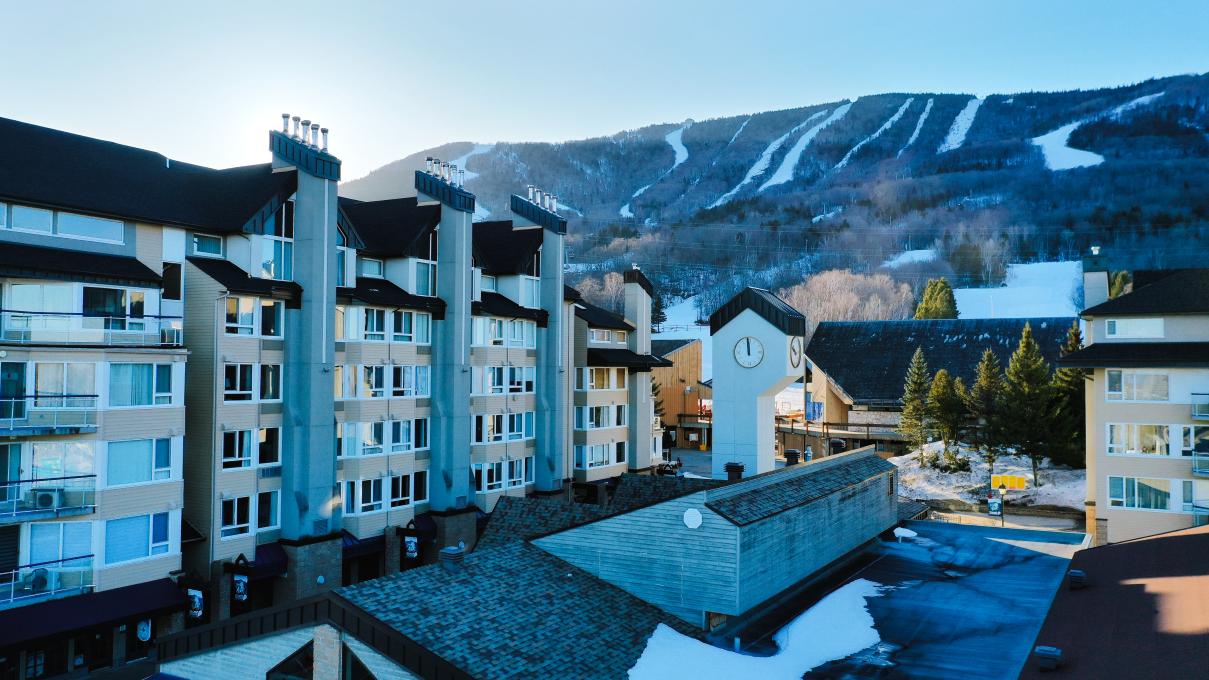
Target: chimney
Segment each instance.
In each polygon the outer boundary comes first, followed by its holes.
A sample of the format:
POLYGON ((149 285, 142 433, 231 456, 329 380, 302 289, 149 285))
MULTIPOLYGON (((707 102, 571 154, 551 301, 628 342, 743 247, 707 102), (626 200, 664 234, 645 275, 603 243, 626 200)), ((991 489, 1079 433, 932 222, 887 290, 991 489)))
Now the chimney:
POLYGON ((1090 248, 1090 254, 1084 257, 1082 262, 1083 274, 1083 308, 1087 309, 1107 301, 1109 294, 1109 275, 1106 255, 1102 255, 1100 246, 1095 245, 1090 248))
POLYGON ((540 207, 543 203, 543 193, 541 189, 535 188, 535 203, 540 207))
POLYGON ((727 480, 732 482, 740 480, 742 477, 744 469, 744 464, 737 462, 727 462, 724 466, 727 476, 727 480))
POLYGON ((528 199, 529 202, 533 202, 534 198, 535 186, 531 184, 527 185, 528 199))
POLYGON ((458 168, 456 164, 452 164, 448 167, 450 172, 449 181, 452 185, 457 186, 458 168))
POLYGON ((291 137, 295 140, 300 140, 299 129, 300 117, 296 115, 292 117, 293 124, 291 137))
POLYGON ((281 132, 288 135, 288 129, 290 117, 290 113, 282 113, 282 128, 281 132))
POLYGON ((553 195, 551 203, 552 203, 551 210, 554 214, 558 214, 558 195, 553 195))
POLYGON ((329 129, 325 127, 320 129, 322 136, 322 147, 320 151, 327 152, 328 148, 328 139, 329 129))
POLYGON ((317 148, 318 148, 319 144, 319 135, 320 125, 317 123, 312 123, 311 128, 311 146, 317 148))
POLYGON ((459 174, 458 183, 459 187, 464 187, 465 177, 465 173, 466 173, 465 169, 460 169, 459 174))
POLYGON ((439 552, 439 561, 444 571, 451 574, 457 574, 462 572, 465 551, 460 545, 458 546, 449 546, 442 548, 439 552))
POLYGON ((303 144, 309 146, 309 137, 310 133, 309 131, 311 122, 308 118, 301 121, 300 140, 303 144))

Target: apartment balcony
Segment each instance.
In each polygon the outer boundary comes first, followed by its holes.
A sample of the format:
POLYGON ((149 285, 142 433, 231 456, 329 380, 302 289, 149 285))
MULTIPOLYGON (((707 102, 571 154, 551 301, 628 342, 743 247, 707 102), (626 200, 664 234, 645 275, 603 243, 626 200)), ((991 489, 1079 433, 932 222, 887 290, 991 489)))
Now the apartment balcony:
POLYGON ((182 317, 152 316, 131 317, 125 316, 98 316, 79 313, 50 313, 13 310, 0 310, 0 342, 33 345, 80 345, 157 347, 183 345, 182 317))
POLYGON ((71 558, 28 564, 9 571, 0 572, 0 611, 30 604, 91 592, 95 588, 92 554, 71 558))
POLYGON ((1201 476, 1209 476, 1209 452, 1194 452, 1192 456, 1192 470, 1194 475, 1201 476))
POLYGON ((93 513, 96 508, 96 474, 6 481, 0 482, 0 525, 5 525, 35 520, 73 516, 93 513))
POLYGON ((1209 524, 1209 500, 1194 500, 1192 503, 1192 509, 1194 522, 1194 526, 1203 526, 1209 524))
POLYGON ((1192 418, 1200 420, 1209 420, 1209 393, 1194 393, 1191 395, 1192 399, 1192 418))
POLYGON ((96 432, 99 395, 49 394, 41 394, 33 396, 0 396, 0 437, 77 434, 87 432, 96 432))

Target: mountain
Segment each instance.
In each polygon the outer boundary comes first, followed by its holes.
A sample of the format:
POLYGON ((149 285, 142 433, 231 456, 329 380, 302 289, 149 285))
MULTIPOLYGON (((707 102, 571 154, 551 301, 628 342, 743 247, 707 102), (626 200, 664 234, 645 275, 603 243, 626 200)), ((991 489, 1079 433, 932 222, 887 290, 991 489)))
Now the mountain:
POLYGON ((939 255, 895 270, 940 273, 979 283, 1001 278, 1004 260, 1074 257, 1093 242, 1131 266, 1174 266, 1205 257, 1209 244, 1209 76, 1205 74, 1168 77, 1116 88, 995 95, 892 93, 734 117, 653 125, 604 137, 558 143, 450 143, 398 160, 341 187, 342 195, 371 200, 412 194, 412 173, 432 155, 467 168, 467 187, 479 197, 480 219, 505 213, 508 195, 532 183, 558 195, 571 224, 572 261, 590 269, 593 263, 638 262, 668 279, 699 271, 699 284, 779 267, 800 279, 801 271, 837 267, 871 271, 904 250, 933 247, 939 255))

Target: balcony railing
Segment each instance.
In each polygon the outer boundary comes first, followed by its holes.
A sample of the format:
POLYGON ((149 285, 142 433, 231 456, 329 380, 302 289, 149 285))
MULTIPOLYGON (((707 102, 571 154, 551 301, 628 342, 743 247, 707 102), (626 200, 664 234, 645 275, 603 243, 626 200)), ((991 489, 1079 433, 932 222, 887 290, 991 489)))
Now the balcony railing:
POLYGON ((101 316, 79 313, 55 313, 14 310, 0 310, 0 341, 21 344, 74 344, 132 346, 178 346, 184 343, 180 317, 148 315, 144 316, 101 316))
POLYGON ((1192 459, 1193 473, 1196 475, 1205 476, 1209 476, 1209 453, 1203 452, 1193 452, 1192 459))
POLYGON ((1192 401, 1192 418, 1197 419, 1209 420, 1209 393, 1194 393, 1191 395, 1192 401))
POLYGON ((70 433, 96 429, 99 395, 69 394, 49 394, 43 393, 30 396, 0 396, 0 435, 9 436, 20 434, 57 433, 70 433))
POLYGON ((96 509, 95 491, 96 474, 59 477, 37 478, 25 480, 0 481, 0 523, 7 523, 14 519, 21 521, 39 516, 64 516, 91 513, 96 509))
POLYGON ((28 564, 9 571, 0 572, 0 610, 51 599, 90 592, 95 586, 92 562, 93 554, 70 558, 28 564))

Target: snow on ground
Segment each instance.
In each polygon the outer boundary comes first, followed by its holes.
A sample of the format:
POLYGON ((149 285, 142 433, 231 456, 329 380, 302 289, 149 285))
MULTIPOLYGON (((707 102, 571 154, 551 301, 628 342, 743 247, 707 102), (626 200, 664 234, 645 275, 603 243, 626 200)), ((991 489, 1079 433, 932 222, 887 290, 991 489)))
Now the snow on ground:
POLYGON ((660 327, 662 331, 653 335, 652 339, 675 339, 694 338, 702 341, 702 380, 709 380, 712 376, 712 344, 710 340, 709 325, 697 325, 697 310, 695 306, 695 297, 689 297, 665 307, 666 320, 660 327))
POLYGON ((773 638, 779 649, 776 654, 767 657, 753 656, 722 649, 682 634, 663 624, 658 625, 652 634, 642 655, 627 676, 632 680, 665 680, 669 678, 692 678, 696 680, 755 678, 763 680, 798 680, 808 671, 830 661, 846 658, 881 641, 867 603, 867 598, 881 596, 884 586, 865 579, 857 579, 831 593, 776 633, 773 638))
POLYGON ((925 122, 928 117, 933 105, 933 98, 929 98, 926 102, 924 109, 919 118, 912 134, 906 143, 898 152, 896 157, 900 157, 916 140, 920 134, 925 122))
POLYGON ((842 206, 833 209, 822 214, 812 217, 811 222, 812 224, 816 224, 824 220, 837 216, 844 210, 842 206))
POLYGON ((742 181, 707 207, 713 208, 727 203, 745 186, 751 183, 758 177, 764 174, 771 162, 772 157, 776 154, 788 139, 788 138, 807 125, 828 112, 824 110, 815 113, 783 135, 773 140, 764 150, 755 162, 749 169, 742 181))
POLYGON ((472 217, 472 221, 477 222, 484 221, 489 218, 491 213, 489 209, 484 206, 481 201, 476 199, 475 204, 475 210, 472 217))
POLYGON ((640 188, 632 194, 630 198, 619 210, 619 216, 626 218, 633 218, 634 214, 631 208, 632 201, 641 195, 652 186, 666 177, 681 164, 686 161, 689 155, 687 150, 682 141, 683 132, 692 125, 692 120, 685 122, 681 127, 665 135, 665 141, 672 147, 674 154, 674 162, 672 166, 652 182, 640 188))
POLYGON ((449 162, 465 171, 465 181, 469 181, 479 176, 479 174, 472 172, 466 168, 467 161, 473 156, 480 155, 490 152, 494 148, 495 144, 476 144, 473 145, 472 149, 465 154, 449 162))
POLYGON ((837 170, 845 167, 850 160, 863 146, 879 137, 891 128, 896 122, 902 118, 906 111, 913 102, 914 97, 908 97, 898 110, 875 131, 870 135, 856 144, 841 160, 835 167, 837 170))
POLYGON ((733 144, 754 116, 750 116, 746 119, 745 119, 729 140, 727 146, 729 146, 733 144))
POLYGON ((1082 280, 1082 266, 1079 261, 1065 262, 1049 262, 1009 265, 1004 286, 985 288, 958 288, 954 290, 959 318, 1022 318, 1063 316, 1074 317, 1078 312, 1076 297, 1082 280))
POLYGON ((1059 171, 1085 167, 1092 167, 1103 163, 1105 159, 1102 155, 1088 151, 1069 147, 1069 139, 1072 133, 1083 125, 1102 117, 1117 119, 1123 114, 1133 109, 1146 105, 1163 96, 1164 92, 1139 97, 1095 116, 1091 116, 1062 126, 1046 134, 1033 138, 1032 143, 1040 148, 1044 156, 1046 167, 1052 171, 1059 171))
POLYGON ((558 209, 562 211, 566 211, 574 213, 579 216, 583 218, 583 213, 579 210, 560 201, 557 205, 558 209))
POLYGON ((955 118, 945 139, 937 150, 938 154, 957 149, 963 145, 966 137, 975 119, 978 110, 984 100, 978 97, 973 97, 955 118))
POLYGON ((882 263, 882 267, 895 268, 910 264, 930 262, 937 258, 937 252, 933 249, 929 248, 904 251, 888 259, 882 263))
POLYGON ((821 131, 843 118, 851 108, 852 103, 846 103, 837 108, 826 119, 803 134, 795 143, 772 176, 758 189, 757 193, 762 192, 768 188, 788 182, 793 178, 793 174, 801 156, 807 147, 821 131))
MULTIPOLYGON (((920 468, 917 452, 888 459, 899 469, 899 495, 914 500, 957 500, 974 503, 983 499, 990 481, 990 468, 980 456, 963 444, 960 454, 971 462, 971 471, 947 473, 931 467, 920 468)), ((1024 505, 1053 505, 1080 510, 1084 508, 1086 480, 1086 471, 1051 466, 1047 458, 1039 470, 1043 486, 1036 488, 1032 475, 1031 461, 1025 456, 1010 455, 997 458, 995 466, 995 474, 1022 475, 1029 481, 1024 491, 1008 491, 1008 503, 1024 505)), ((941 442, 933 442, 924 446, 930 455, 939 456, 943 448, 941 442)))

